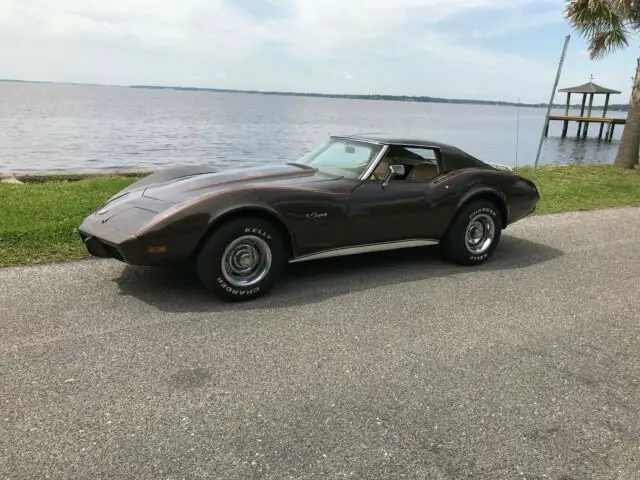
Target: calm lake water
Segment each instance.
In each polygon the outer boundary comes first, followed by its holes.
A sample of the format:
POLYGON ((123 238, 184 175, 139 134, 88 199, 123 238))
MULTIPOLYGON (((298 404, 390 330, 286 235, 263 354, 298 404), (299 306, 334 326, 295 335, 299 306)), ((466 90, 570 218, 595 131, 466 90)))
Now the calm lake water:
MULTIPOLYGON (((326 139, 329 135, 371 132, 423 137, 453 144, 484 160, 512 166, 534 163, 544 118, 545 108, 527 108, 293 97, 67 85, 0 83, 0 171, 150 167, 161 167, 178 164, 209 164, 224 168, 295 159, 326 139)), ((618 127, 612 144, 558 138, 561 130, 561 122, 552 122, 550 134, 543 147, 540 164, 591 163, 611 163, 615 155, 622 129, 618 127)), ((597 135, 599 126, 592 125, 588 133, 597 135)), ((612 112, 616 116, 626 117, 626 112, 612 112)), ((560 93, 555 100, 561 103, 564 99, 560 93)), ((575 137, 576 125, 569 129, 575 137)))

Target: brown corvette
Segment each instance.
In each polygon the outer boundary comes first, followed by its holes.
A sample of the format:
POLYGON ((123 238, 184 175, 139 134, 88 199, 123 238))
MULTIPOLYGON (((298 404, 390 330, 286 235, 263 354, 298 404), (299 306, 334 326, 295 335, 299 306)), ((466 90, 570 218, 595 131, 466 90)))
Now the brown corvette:
POLYGON ((247 300, 263 295, 275 284, 286 263, 383 250, 437 244, 451 260, 464 265, 478 264, 490 257, 497 246, 503 229, 534 211, 540 197, 534 183, 496 165, 485 163, 450 145, 423 140, 390 138, 375 136, 334 137, 294 163, 279 163, 217 172, 207 167, 175 167, 151 174, 118 193, 84 220, 80 227, 80 234, 90 254, 98 257, 113 258, 132 265, 164 265, 190 263, 207 290, 224 300, 247 300))

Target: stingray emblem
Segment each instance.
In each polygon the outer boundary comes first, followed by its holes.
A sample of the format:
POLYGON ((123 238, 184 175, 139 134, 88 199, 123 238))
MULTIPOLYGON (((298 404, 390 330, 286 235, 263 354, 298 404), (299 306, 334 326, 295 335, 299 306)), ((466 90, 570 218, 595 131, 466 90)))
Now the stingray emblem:
POLYGON ((327 216, 327 213, 325 212, 319 213, 321 212, 314 212, 306 214, 306 218, 309 219, 316 219, 323 218, 327 216))

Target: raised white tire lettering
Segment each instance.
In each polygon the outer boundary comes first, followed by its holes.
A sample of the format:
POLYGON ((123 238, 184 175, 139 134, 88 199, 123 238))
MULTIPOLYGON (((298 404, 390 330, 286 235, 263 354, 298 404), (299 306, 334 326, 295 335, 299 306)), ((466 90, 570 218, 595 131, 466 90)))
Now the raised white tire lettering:
POLYGON ((230 286, 226 283, 222 277, 217 277, 216 280, 219 285, 228 293, 231 293, 235 295, 249 295, 260 292, 260 287, 255 287, 252 289, 246 290, 242 290, 236 289, 230 286))
POLYGON ((480 213, 485 212, 486 212, 495 217, 497 216, 497 213, 492 209, 485 207, 482 208, 475 211, 469 215, 469 219, 473 218, 474 217, 480 213))
POLYGON ((268 240, 272 239, 272 236, 266 232, 257 227, 247 227, 244 229, 244 233, 248 233, 258 235, 268 240))

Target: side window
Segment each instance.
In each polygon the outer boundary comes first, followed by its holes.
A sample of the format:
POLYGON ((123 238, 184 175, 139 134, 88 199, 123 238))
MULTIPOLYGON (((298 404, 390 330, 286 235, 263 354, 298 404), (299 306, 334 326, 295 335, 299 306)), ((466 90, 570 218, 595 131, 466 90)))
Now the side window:
POLYGON ((432 148, 424 147, 405 147, 404 149, 407 160, 403 162, 407 171, 407 176, 402 180, 409 181, 428 182, 440 175, 436 151, 432 148))
POLYGON ((437 166, 437 159, 435 150, 430 148, 416 147, 404 148, 410 153, 418 156, 425 160, 425 162, 433 164, 437 166))
POLYGON ((387 176, 389 165, 394 164, 400 164, 405 166, 406 173, 404 177, 395 177, 395 181, 429 181, 436 177, 440 174, 438 164, 436 151, 432 148, 424 147, 415 147, 393 146, 380 162, 372 173, 368 180, 373 181, 382 181, 387 176))

